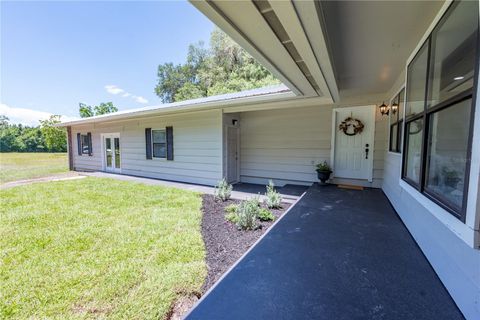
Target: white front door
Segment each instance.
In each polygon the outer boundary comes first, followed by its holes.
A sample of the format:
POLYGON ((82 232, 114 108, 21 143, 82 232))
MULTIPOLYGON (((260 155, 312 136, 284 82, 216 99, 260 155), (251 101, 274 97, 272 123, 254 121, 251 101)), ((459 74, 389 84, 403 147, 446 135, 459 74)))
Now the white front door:
POLYGON ((238 149, 239 145, 238 141, 239 137, 239 129, 236 127, 228 127, 227 130, 227 179, 229 183, 233 183, 238 182, 238 149))
POLYGON ((333 110, 334 114, 334 157, 333 174, 335 178, 358 179, 372 181, 373 171, 374 132, 375 130, 375 106, 361 106, 363 107, 339 108, 333 110), (354 134, 354 127, 359 127, 359 123, 355 121, 359 119, 364 126, 361 132, 354 134), (346 123, 347 127, 346 132, 339 129, 340 125, 349 118, 354 119, 346 123))
POLYGON ((120 134, 103 134, 104 157, 104 161, 105 171, 110 172, 121 172, 121 164, 120 141, 120 134))

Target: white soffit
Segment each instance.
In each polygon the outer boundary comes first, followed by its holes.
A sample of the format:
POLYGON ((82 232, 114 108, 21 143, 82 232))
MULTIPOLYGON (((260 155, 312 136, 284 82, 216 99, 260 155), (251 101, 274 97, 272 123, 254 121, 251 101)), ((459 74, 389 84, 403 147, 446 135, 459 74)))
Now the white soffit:
MULTIPOLYGON (((304 24, 291 1, 282 2, 266 1, 228 1, 214 0, 212 1, 191 1, 191 3, 276 76, 280 80, 298 95, 309 96, 319 96, 327 98, 331 103, 338 95, 332 69, 328 60, 322 61, 326 66, 319 65, 318 59, 324 57, 327 51, 324 43, 319 47, 323 47, 323 51, 314 52, 307 36, 303 29, 306 25, 310 26, 315 25, 315 31, 321 33, 321 28, 316 9, 307 15, 305 11, 315 7, 314 0, 309 0, 302 4, 302 17, 308 17, 308 21, 304 24), (327 83, 323 71, 332 72, 327 78, 334 83, 327 83), (291 45, 295 46, 292 53, 291 45)), ((314 41, 323 41, 323 36, 316 36, 314 41)))
POLYGON ((329 56, 318 13, 314 1, 297 1, 295 4, 289 1, 271 1, 269 2, 299 53, 312 76, 318 85, 321 92, 328 93, 334 100, 338 100, 338 92, 329 56), (329 73, 330 87, 327 83, 325 73, 329 73))

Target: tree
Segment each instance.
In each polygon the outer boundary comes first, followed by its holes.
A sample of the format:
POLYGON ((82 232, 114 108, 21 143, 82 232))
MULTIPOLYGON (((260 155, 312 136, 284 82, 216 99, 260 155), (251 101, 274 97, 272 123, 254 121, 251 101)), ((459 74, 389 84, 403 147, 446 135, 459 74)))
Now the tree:
POLYGON ((100 115, 106 114, 118 111, 118 108, 114 107, 112 102, 103 103, 103 101, 100 105, 92 107, 92 106, 87 105, 84 103, 79 103, 79 111, 80 117, 85 118, 100 115))
POLYGON ((155 93, 161 98, 164 103, 208 96, 225 93, 235 92, 280 83, 277 79, 266 69, 252 58, 248 53, 218 28, 211 32, 209 48, 205 48, 202 42, 189 45, 186 63, 175 65, 169 62, 158 66, 158 82, 155 88, 155 93))
POLYGON ((61 116, 57 115, 53 115, 48 119, 44 120, 40 120, 41 126, 41 132, 44 138, 46 147, 50 151, 57 151, 64 152, 67 150, 66 133, 64 128, 55 127, 55 124, 61 123, 61 116))
POLYGON ((110 113, 115 112, 119 111, 118 110, 113 104, 112 102, 109 102, 105 103, 100 103, 100 105, 94 107, 95 115, 101 115, 110 113))
POLYGON ((79 111, 80 117, 85 118, 94 116, 94 111, 93 113, 92 107, 83 103, 79 103, 79 111))

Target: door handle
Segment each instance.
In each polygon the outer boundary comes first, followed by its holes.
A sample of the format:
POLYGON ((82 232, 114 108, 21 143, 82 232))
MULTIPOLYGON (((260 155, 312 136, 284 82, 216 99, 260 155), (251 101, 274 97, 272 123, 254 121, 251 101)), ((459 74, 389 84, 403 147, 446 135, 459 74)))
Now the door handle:
POLYGON ((365 146, 365 159, 368 159, 369 150, 369 146, 368 142, 365 146))

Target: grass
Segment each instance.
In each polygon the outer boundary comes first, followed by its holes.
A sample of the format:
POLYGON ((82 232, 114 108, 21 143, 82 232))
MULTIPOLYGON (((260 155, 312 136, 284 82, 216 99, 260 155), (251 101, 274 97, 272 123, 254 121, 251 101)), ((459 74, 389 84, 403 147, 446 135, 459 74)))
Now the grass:
POLYGON ((0 318, 24 318, 87 319, 91 318, 132 319, 161 319, 165 317, 175 299, 182 294, 199 291, 206 275, 205 250, 201 235, 201 197, 198 193, 159 186, 151 186, 109 179, 85 178, 86 179, 32 184, 4 190, 0 193, 0 318))
POLYGON ((0 183, 4 183, 10 181, 36 178, 64 172, 68 171, 68 161, 66 153, 0 153, 0 183))

